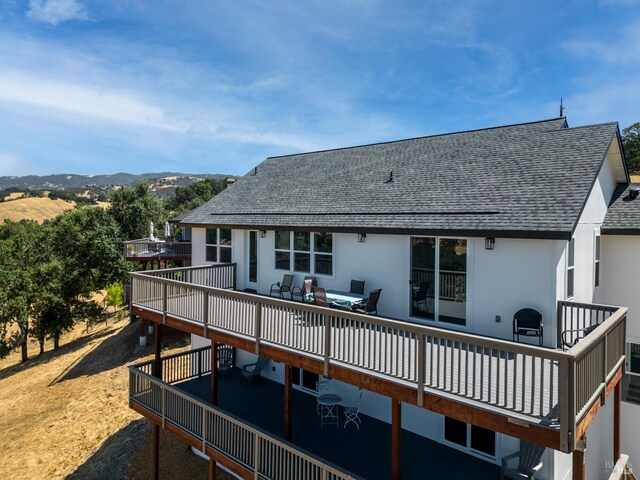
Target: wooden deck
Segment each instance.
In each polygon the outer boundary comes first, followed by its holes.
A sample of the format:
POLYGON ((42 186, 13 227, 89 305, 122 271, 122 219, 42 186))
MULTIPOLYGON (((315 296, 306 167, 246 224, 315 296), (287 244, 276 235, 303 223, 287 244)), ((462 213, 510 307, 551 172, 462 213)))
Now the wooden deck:
POLYGON ((588 414, 610 392, 609 383, 615 382, 624 357, 624 309, 611 316, 595 331, 592 342, 583 341, 575 352, 566 352, 380 318, 361 315, 205 286, 211 283, 211 270, 191 270, 189 282, 185 282, 185 272, 169 271, 170 278, 157 279, 149 275, 134 276, 133 310, 134 314, 305 369, 372 390, 400 401, 411 403, 460 420, 567 452, 572 451, 576 436, 586 428, 583 421, 590 421, 588 414))

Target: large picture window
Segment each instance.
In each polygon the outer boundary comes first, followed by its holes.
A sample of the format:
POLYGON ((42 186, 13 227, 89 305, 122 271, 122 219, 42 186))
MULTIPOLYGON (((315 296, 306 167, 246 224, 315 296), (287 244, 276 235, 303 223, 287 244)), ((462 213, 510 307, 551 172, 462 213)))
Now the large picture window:
POLYGON ((467 243, 466 239, 425 237, 411 237, 411 313, 413 317, 428 319, 451 324, 466 325, 467 253, 467 243))
POLYGON ((226 263, 231 263, 232 259, 232 239, 231 230, 229 229, 208 228, 206 231, 206 238, 205 243, 206 253, 205 258, 207 262, 226 263))
POLYGON ((333 238, 331 233, 280 231, 275 231, 275 268, 281 270, 322 275, 333 275, 333 238))

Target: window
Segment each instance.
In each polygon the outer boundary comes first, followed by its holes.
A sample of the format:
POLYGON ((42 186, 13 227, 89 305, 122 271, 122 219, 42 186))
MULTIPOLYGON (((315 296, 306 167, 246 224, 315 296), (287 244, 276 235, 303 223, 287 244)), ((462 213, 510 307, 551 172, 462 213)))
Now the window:
POLYGON ((496 455, 496 436, 494 431, 468 424, 464 422, 447 417, 444 417, 444 437, 446 441, 450 442, 466 449, 474 451, 493 457, 496 455))
POLYGON ((333 256, 332 233, 276 231, 275 236, 275 269, 305 273, 312 273, 320 275, 333 275, 333 256))
POLYGON ((571 298, 574 296, 575 268, 575 240, 573 237, 569 242, 568 246, 567 265, 567 298, 571 298))
POLYGON ((623 377, 622 398, 625 401, 633 403, 640 404, 640 344, 631 343, 627 343, 625 376, 623 377))
POLYGON ((601 238, 598 232, 595 237, 595 249, 594 272, 594 287, 598 287, 600 283, 600 242, 601 238))
POLYGON ((231 263, 232 259, 231 238, 231 229, 224 229, 210 228, 206 230, 206 261, 210 262, 225 263, 231 263))

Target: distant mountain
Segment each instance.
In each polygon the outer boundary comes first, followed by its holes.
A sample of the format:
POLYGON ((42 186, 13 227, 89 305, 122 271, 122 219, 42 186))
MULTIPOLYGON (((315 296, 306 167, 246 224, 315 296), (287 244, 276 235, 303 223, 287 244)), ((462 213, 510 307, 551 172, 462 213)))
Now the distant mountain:
POLYGON ((159 186, 173 187, 191 184, 206 178, 222 179, 230 176, 222 174, 191 174, 167 172, 149 173, 137 175, 126 173, 119 173, 108 175, 92 175, 58 174, 43 176, 32 175, 24 176, 0 176, 0 191, 12 188, 22 190, 65 190, 96 186, 116 186, 129 185, 143 180, 159 186))

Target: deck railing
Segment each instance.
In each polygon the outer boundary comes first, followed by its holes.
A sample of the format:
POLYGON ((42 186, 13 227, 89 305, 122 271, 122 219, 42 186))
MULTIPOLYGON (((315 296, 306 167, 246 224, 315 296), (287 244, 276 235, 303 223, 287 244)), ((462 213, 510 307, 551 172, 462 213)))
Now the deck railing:
POLYGON ((157 241, 147 241, 136 240, 132 241, 124 242, 124 254, 126 259, 141 257, 168 256, 190 256, 192 252, 192 246, 191 242, 157 241))
POLYGON ((155 362, 151 361, 130 367, 130 405, 136 404, 160 417, 163 429, 169 422, 197 439, 197 447, 206 452, 208 446, 253 472, 256 478, 264 479, 285 480, 294 478, 304 480, 343 480, 359 478, 260 429, 169 385, 211 371, 203 359, 204 353, 210 355, 210 347, 168 356, 162 359, 162 380, 151 375, 155 362))
POLYGON ((563 351, 377 317, 364 315, 224 289, 229 286, 214 275, 212 286, 205 286, 197 272, 197 284, 188 282, 184 274, 177 276, 170 271, 157 271, 153 274, 131 274, 134 290, 133 305, 142 309, 201 324, 205 337, 207 329, 214 329, 254 341, 256 353, 262 344, 280 347, 322 361, 327 375, 331 364, 372 374, 416 388, 417 405, 422 405, 424 393, 439 393, 502 410, 505 414, 560 428, 562 451, 573 451, 576 427, 599 396, 604 395, 606 385, 624 361, 626 308, 609 307, 613 313, 601 319, 600 325, 571 349, 563 351))

